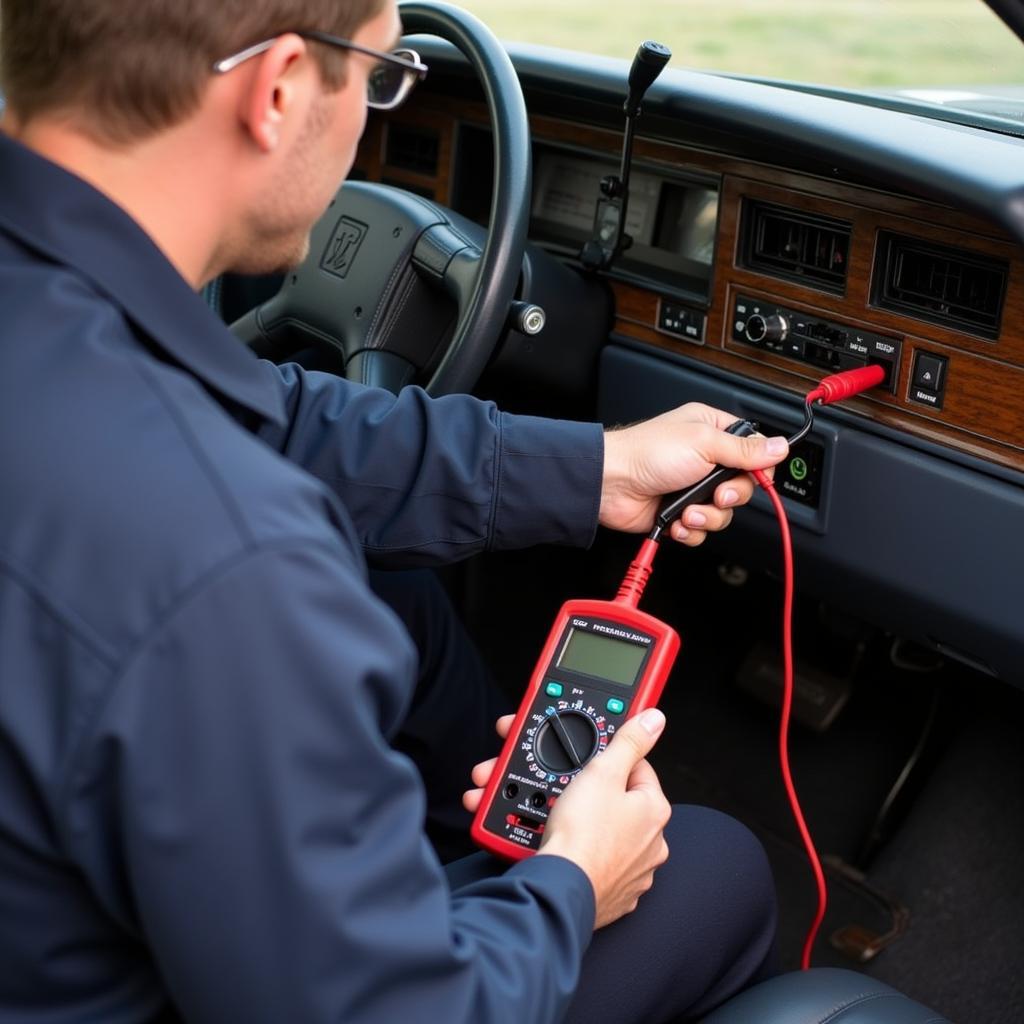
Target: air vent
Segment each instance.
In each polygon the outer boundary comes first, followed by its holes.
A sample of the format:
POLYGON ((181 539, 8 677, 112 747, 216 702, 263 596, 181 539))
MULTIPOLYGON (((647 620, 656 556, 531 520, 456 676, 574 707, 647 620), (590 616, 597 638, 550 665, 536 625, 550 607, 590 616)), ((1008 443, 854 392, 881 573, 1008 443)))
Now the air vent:
POLYGON ((998 337, 1009 269, 1008 261, 885 231, 879 232, 872 300, 876 306, 992 340, 998 337))
POLYGON ((385 163, 390 167, 413 172, 427 176, 434 176, 437 172, 439 149, 439 138, 437 132, 427 129, 413 128, 406 125, 392 124, 388 127, 385 163))
POLYGON ((847 258, 852 228, 850 222, 750 200, 744 202, 741 263, 745 266, 781 278, 840 295, 845 293, 847 258))

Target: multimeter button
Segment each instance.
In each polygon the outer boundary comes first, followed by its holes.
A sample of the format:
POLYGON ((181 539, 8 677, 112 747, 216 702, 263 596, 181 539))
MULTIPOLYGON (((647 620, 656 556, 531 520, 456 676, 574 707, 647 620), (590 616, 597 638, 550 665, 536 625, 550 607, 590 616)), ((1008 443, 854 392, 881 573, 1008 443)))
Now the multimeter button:
POLYGON ((548 682, 545 689, 546 694, 553 697, 560 697, 563 692, 563 685, 556 682, 548 682))
POLYGON ((625 708, 625 704, 621 699, 615 698, 609 698, 606 704, 606 707, 609 712, 613 714, 621 714, 625 708))

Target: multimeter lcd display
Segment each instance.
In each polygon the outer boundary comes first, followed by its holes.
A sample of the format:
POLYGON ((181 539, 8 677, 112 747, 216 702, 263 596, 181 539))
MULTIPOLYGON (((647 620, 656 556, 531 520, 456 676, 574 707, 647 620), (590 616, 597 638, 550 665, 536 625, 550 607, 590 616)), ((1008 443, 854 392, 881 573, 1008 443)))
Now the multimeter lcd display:
POLYGON ((647 647, 573 628, 558 662, 558 667, 630 687, 635 681, 647 651, 647 647))

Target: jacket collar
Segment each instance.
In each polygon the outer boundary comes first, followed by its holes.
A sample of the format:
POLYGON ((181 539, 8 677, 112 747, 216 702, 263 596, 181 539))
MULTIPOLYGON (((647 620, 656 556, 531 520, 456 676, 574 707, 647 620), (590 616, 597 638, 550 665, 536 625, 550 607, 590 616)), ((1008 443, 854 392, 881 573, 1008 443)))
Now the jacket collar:
POLYGON ((142 228, 124 210, 86 182, 0 132, 0 165, 3 169, 3 187, 0 191, 0 229, 51 261, 68 266, 87 279, 161 350, 223 397, 283 426, 286 420, 283 401, 261 361, 231 334, 198 294, 186 282, 142 228))

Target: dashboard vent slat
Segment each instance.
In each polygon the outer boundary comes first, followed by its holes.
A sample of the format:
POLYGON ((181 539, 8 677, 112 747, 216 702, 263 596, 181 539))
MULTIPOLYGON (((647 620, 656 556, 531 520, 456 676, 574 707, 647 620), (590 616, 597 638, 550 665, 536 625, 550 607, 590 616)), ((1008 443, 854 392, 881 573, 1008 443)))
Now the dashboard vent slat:
POLYGON ((392 123, 388 129, 385 162, 388 167, 404 170, 427 176, 433 176, 437 174, 440 146, 438 133, 433 130, 392 123))
POLYGON ((741 253, 742 266, 839 295, 845 294, 848 254, 852 225, 846 221, 752 200, 744 200, 744 206, 741 253))
POLYGON ((991 341, 998 338, 1009 270, 1008 262, 998 258, 903 235, 883 231, 879 232, 872 300, 877 307, 906 314, 959 331, 966 331, 991 341))

